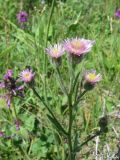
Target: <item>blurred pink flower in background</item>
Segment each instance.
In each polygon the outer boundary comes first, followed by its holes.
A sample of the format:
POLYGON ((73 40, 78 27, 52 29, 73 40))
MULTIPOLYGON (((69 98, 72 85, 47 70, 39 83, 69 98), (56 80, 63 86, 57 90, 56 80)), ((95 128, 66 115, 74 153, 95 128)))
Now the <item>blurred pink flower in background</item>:
POLYGON ((28 18, 28 15, 26 11, 21 11, 17 14, 17 18, 19 23, 23 23, 27 22, 28 18))
POLYGON ((119 9, 115 12, 115 16, 118 18, 120 18, 120 9, 119 9))

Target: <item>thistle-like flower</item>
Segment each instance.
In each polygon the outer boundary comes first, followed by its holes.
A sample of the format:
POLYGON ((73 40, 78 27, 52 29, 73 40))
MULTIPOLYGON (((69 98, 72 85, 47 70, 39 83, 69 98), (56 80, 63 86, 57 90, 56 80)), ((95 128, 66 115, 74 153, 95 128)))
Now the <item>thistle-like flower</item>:
POLYGON ((33 79, 35 74, 33 73, 31 69, 27 69, 23 70, 20 74, 20 78, 23 82, 28 83, 30 83, 33 79))
POLYGON ((1 89, 5 89, 6 91, 6 93, 2 95, 0 95, 0 99, 1 98, 5 99, 8 107, 10 107, 11 103, 13 97, 23 97, 24 86, 19 84, 17 78, 16 80, 13 76, 13 72, 12 70, 8 70, 4 76, 3 79, 4 80, 0 82, 0 87, 1 89))
POLYGON ((96 71, 95 70, 91 70, 86 72, 84 77, 85 79, 86 84, 93 86, 100 81, 101 81, 102 77, 101 74, 96 74, 96 71))
POLYGON ((26 11, 21 11, 17 14, 17 18, 19 23, 23 23, 27 22, 28 18, 28 15, 26 11))
POLYGON ((47 54, 51 56, 53 58, 57 59, 61 57, 64 53, 65 50, 63 46, 61 45, 63 44, 56 44, 52 46, 51 44, 47 49, 46 47, 46 50, 47 54))
POLYGON ((120 18, 120 9, 118 9, 115 13, 115 17, 120 18))
POLYGON ((7 80, 11 78, 12 78, 13 74, 13 71, 10 69, 8 69, 6 74, 4 75, 4 79, 7 80))
POLYGON ((91 49, 93 45, 95 42, 95 41, 83 39, 84 38, 74 38, 70 39, 66 39, 64 43, 65 50, 69 53, 75 56, 80 56, 84 55, 90 51, 91 51, 91 49))

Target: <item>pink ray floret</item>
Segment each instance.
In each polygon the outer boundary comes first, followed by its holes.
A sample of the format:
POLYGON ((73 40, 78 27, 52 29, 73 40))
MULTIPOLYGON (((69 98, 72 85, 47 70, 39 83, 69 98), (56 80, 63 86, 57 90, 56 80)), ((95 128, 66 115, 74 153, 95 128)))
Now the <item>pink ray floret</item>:
POLYGON ((98 82, 101 81, 102 77, 101 74, 96 74, 96 71, 94 70, 89 70, 91 71, 87 71, 85 74, 85 79, 86 83, 89 83, 94 85, 98 82))
POLYGON ((90 52, 92 47, 95 42, 95 41, 83 39, 84 38, 79 38, 75 37, 77 38, 66 39, 64 42, 64 45, 65 49, 68 53, 73 54, 79 56, 83 55, 89 52, 90 52))
POLYGON ((4 76, 5 81, 6 80, 10 78, 12 78, 13 74, 13 71, 10 69, 9 68, 4 76))
POLYGON ((56 44, 52 46, 51 44, 47 49, 46 47, 46 50, 47 54, 51 56, 52 58, 56 58, 56 59, 62 56, 63 55, 65 50, 63 46, 61 45, 63 44, 56 44))
POLYGON ((26 69, 22 71, 20 75, 21 80, 27 83, 31 82, 33 79, 35 74, 31 71, 33 70, 27 69, 26 69))

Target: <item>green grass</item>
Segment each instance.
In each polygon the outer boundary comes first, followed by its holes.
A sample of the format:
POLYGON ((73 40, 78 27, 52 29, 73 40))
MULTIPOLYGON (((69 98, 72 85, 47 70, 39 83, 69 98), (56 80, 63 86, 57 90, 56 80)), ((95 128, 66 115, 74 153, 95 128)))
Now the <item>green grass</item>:
MULTIPOLYGON (((114 118, 114 114, 119 111, 120 97, 120 28, 120 19, 116 19, 114 16, 116 9, 120 7, 120 0, 68 0, 66 2, 56 1, 50 24, 47 42, 48 45, 63 41, 66 37, 83 37, 87 39, 95 40, 96 42, 92 50, 86 57, 84 61, 84 67, 80 64, 78 65, 77 70, 81 68, 84 70, 94 68, 103 75, 103 79, 102 80, 93 91, 91 91, 82 99, 81 103, 78 107, 75 129, 77 128, 80 142, 83 142, 87 136, 95 132, 99 127, 98 123, 101 116, 108 114, 108 132, 99 137, 98 150, 98 157, 102 155, 106 156, 107 149, 110 149, 109 153, 113 154, 117 153, 117 145, 120 134, 119 119, 114 118)), ((45 65, 44 56, 45 52, 47 28, 51 9, 51 3, 47 3, 43 4, 38 1, 32 2, 32 7, 29 6, 30 2, 27 0, 22 4, 15 0, 10 1, 6 0, 4 2, 0 0, 0 60, 0 79, 8 68, 14 69, 15 76, 16 75, 27 66, 31 66, 36 73, 35 84, 38 92, 44 97, 44 91, 45 75, 46 77, 46 83, 48 103, 52 105, 51 109, 64 126, 68 124, 67 118, 68 114, 67 111, 64 113, 66 105, 66 97, 61 92, 56 79, 56 75, 47 57, 47 61, 46 76, 45 73, 45 65), (20 29, 16 19, 16 15, 21 8, 29 13, 29 21, 25 30, 20 29)), ((3 160, 13 159, 14 160, 30 159, 37 160, 66 160, 65 156, 65 152, 67 145, 62 137, 52 126, 47 116, 48 113, 42 104, 35 97, 32 91, 28 90, 26 94, 26 99, 22 101, 16 98, 15 103, 18 115, 22 122, 21 129, 19 132, 15 131, 12 112, 8 112, 6 105, 1 99, 0 102, 0 130, 5 131, 7 135, 16 134, 13 140, 5 140, 0 137, 0 155, 3 160)), ((77 153, 77 160, 81 159, 86 160, 91 160, 95 159, 94 153, 95 153, 97 144, 95 139, 93 140, 83 147, 81 151, 77 153)), ((62 59, 62 64, 60 67, 61 74, 68 84, 68 81, 66 55, 64 55, 62 59)), ((108 159, 105 156, 104 159, 108 159)))

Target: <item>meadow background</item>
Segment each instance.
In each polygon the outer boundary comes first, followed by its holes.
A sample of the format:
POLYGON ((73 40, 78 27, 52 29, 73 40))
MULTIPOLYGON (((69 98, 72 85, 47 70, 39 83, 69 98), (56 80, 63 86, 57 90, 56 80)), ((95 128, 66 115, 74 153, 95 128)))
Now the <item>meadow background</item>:
MULTIPOLYGON (((86 57, 82 67, 89 69, 93 68, 97 70, 97 72, 102 74, 102 80, 93 91, 91 91, 82 99, 77 116, 76 124, 80 137, 80 141, 82 141, 89 135, 95 132, 99 127, 99 119, 104 115, 108 115, 108 131, 102 135, 94 139, 83 147, 81 151, 77 153, 77 160, 89 160, 100 159, 104 155, 103 160, 106 160, 114 154, 118 153, 120 146, 119 141, 120 143, 120 19, 115 17, 115 12, 120 6, 120 1, 118 0, 55 0, 55 4, 50 18, 52 4, 52 0, 23 0, 19 1, 13 0, 0 0, 0 79, 2 79, 7 69, 13 69, 15 76, 22 70, 29 66, 33 69, 36 75, 35 78, 35 85, 39 93, 44 94, 44 76, 46 76, 47 96, 49 103, 53 106, 51 109, 58 117, 62 117, 61 122, 64 120, 65 116, 64 112, 66 103, 66 97, 61 94, 58 84, 57 83, 54 71, 45 53, 45 49, 47 45, 56 43, 64 39, 74 37, 82 37, 88 39, 95 40, 95 44, 91 52, 86 57), (22 10, 26 11, 29 15, 25 29, 21 29, 16 17, 17 13, 22 10), (45 75, 45 58, 47 66, 45 75), (47 35, 49 21, 50 20, 49 31, 47 35), (96 146, 97 148, 97 158, 96 155, 96 146)), ((15 101, 16 110, 21 121, 21 126, 19 131, 16 131, 13 120, 12 107, 10 112, 3 99, 0 99, 0 130, 5 132, 7 136, 13 135, 13 137, 4 139, 5 138, 0 137, 0 159, 5 160, 9 159, 14 160, 30 159, 35 160, 65 160, 65 139, 63 142, 53 128, 47 116, 47 112, 44 107, 33 94, 33 93, 30 89, 26 91, 26 97, 22 101, 16 98, 15 101)), ((60 68, 63 78, 67 80, 66 61, 65 56, 63 56, 62 66, 60 68)), ((1 95, 4 91, 0 91, 1 95)))

